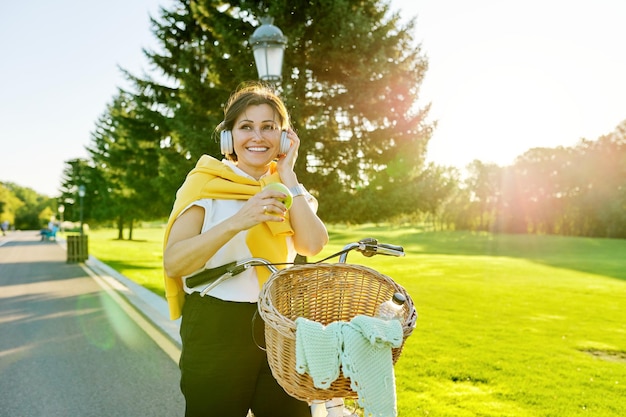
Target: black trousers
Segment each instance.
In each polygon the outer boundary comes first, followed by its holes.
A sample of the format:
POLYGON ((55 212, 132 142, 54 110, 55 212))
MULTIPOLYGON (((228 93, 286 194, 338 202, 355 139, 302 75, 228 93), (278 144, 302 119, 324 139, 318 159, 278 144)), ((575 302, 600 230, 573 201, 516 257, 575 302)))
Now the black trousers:
POLYGON ((185 417, 245 417, 250 408, 256 417, 310 417, 310 409, 307 403, 293 398, 287 394, 271 375, 265 352, 258 345, 264 346, 263 333, 263 322, 255 313, 258 305, 251 303, 229 302, 208 296, 202 297, 197 294, 187 295, 183 311, 180 332, 182 340, 182 352, 180 361, 181 377, 181 389, 186 401, 185 417))

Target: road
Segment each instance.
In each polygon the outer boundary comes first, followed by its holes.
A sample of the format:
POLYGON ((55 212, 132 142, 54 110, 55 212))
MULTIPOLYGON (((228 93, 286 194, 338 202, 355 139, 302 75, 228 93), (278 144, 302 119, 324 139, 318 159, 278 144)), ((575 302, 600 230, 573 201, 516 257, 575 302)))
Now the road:
POLYGON ((0 237, 0 417, 76 417, 99 416, 116 417, 155 416, 179 416, 184 414, 184 403, 178 387, 179 371, 176 363, 147 334, 80 264, 67 264, 65 249, 55 242, 41 242, 35 232, 9 232, 6 237, 0 237))

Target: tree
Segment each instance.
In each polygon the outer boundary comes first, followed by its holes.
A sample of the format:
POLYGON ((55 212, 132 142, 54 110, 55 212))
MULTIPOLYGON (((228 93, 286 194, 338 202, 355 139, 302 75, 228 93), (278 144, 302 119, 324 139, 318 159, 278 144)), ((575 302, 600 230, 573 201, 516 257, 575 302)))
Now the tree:
MULTIPOLYGON (((432 128, 425 120, 428 108, 417 107, 419 87, 428 65, 411 36, 414 20, 402 27, 398 13, 391 13, 387 3, 380 1, 274 1, 261 11, 256 1, 233 2, 180 0, 169 10, 162 10, 160 19, 153 19, 153 29, 162 46, 161 52, 146 51, 147 59, 159 72, 159 79, 128 75, 135 88, 133 100, 159 137, 152 137, 153 145, 158 145, 158 186, 162 196, 171 198, 193 164, 204 153, 219 157, 219 148, 213 139, 213 129, 222 119, 222 107, 231 92, 243 81, 257 78, 252 55, 247 42, 262 14, 274 16, 277 24, 288 36, 283 83, 277 87, 290 110, 292 122, 302 141, 296 173, 313 193, 333 191, 332 199, 321 199, 320 215, 336 218, 335 205, 337 200, 346 203, 359 197, 362 211, 376 211, 379 204, 378 196, 383 189, 396 199, 401 194, 393 191, 403 189, 422 172, 425 150, 432 128)), ((394 214, 402 205, 389 201, 389 209, 380 215, 394 214)), ((342 210, 342 220, 350 219, 354 212, 342 210)))
POLYGON ((92 134, 92 145, 87 148, 94 165, 92 180, 92 215, 99 221, 117 219, 118 237, 122 240, 124 225, 129 227, 129 239, 132 239, 133 223, 134 219, 148 219, 158 217, 160 213, 167 209, 160 198, 155 179, 158 175, 158 145, 159 131, 143 117, 142 108, 126 93, 121 91, 97 122, 95 130, 92 134))
POLYGON ((449 222, 445 220, 447 213, 443 211, 448 207, 448 203, 458 195, 459 185, 459 175, 456 169, 449 167, 438 166, 431 163, 427 167, 422 173, 416 183, 416 192, 411 193, 420 199, 412 204, 426 213, 432 220, 433 230, 437 230, 437 222, 441 230, 449 222))
POLYGON ((494 220, 497 218, 500 201, 500 189, 502 182, 502 175, 501 168, 495 164, 486 164, 478 160, 474 160, 468 167, 469 176, 466 181, 467 188, 471 191, 471 205, 475 207, 476 212, 475 215, 479 218, 477 228, 480 230, 492 230, 494 220))
POLYGON ((584 234, 591 236, 626 237, 626 227, 624 221, 626 217, 626 159, 626 122, 613 133, 601 137, 596 141, 581 141, 577 148, 584 156, 585 171, 594 173, 590 176, 587 176, 584 185, 584 195, 581 202, 581 208, 586 220, 584 234))
POLYGON ((626 121, 611 134, 602 136, 594 141, 583 139, 574 147, 538 148, 530 149, 518 158, 512 166, 503 169, 499 189, 490 190, 480 186, 479 175, 481 163, 475 165, 474 183, 469 185, 475 196, 482 195, 480 199, 499 198, 495 230, 512 233, 543 233, 582 236, 605 237, 626 237, 626 121))
POLYGON ((64 170, 62 174, 61 193, 59 199, 59 203, 65 205, 65 211, 64 218, 75 222, 80 219, 80 202, 78 194, 78 187, 81 185, 85 186, 86 193, 83 202, 83 219, 88 222, 91 218, 91 209, 95 186, 94 176, 94 170, 89 161, 81 158, 66 161, 64 170))
MULTIPOLYGON (((178 2, 169 10, 162 9, 160 20, 152 19, 153 32, 161 44, 162 51, 145 51, 146 57, 159 72, 158 79, 139 77, 126 72, 127 76, 134 86, 133 99, 145 122, 150 124, 159 135, 153 139, 158 151, 156 185, 163 200, 169 202, 168 211, 171 206, 175 190, 181 185, 187 172, 191 169, 199 157, 204 154, 219 156, 219 147, 213 137, 213 128, 223 119, 222 108, 230 91, 239 81, 250 79, 253 74, 249 58, 243 51, 233 52, 241 48, 240 29, 229 28, 230 23, 249 29, 249 24, 237 20, 222 11, 204 19, 204 24, 223 29, 221 33, 216 29, 206 30, 199 24, 198 3, 187 0, 178 2), (230 51, 231 57, 225 51, 230 51)), ((222 2, 209 2, 213 8, 218 7, 222 2)))
POLYGON ((56 206, 54 201, 48 197, 37 193, 32 188, 23 187, 13 183, 0 183, 0 205, 1 207, 0 216, 4 220, 9 220, 17 230, 28 230, 39 229, 51 219, 46 218, 44 223, 40 218, 40 214, 46 210, 51 217, 56 211, 56 206))
POLYGON ((0 223, 6 221, 10 222, 8 223, 14 226, 18 211, 24 206, 24 202, 22 201, 13 193, 11 185, 5 185, 2 183, 0 183, 0 223))

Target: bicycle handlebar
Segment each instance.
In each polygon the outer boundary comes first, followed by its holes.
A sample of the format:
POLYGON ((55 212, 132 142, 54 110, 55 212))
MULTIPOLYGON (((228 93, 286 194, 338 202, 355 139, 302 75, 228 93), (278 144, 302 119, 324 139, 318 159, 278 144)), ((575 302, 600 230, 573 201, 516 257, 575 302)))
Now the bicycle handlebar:
POLYGON ((204 270, 197 274, 190 277, 186 278, 186 283, 188 287, 193 287, 205 284, 210 283, 211 287, 209 290, 213 288, 222 281, 220 277, 227 276, 231 277, 239 274, 249 268, 255 266, 265 266, 273 273, 279 271, 272 263, 265 259, 261 258, 249 258, 239 261, 230 263, 214 268, 204 270))
POLYGON ((346 245, 340 253, 339 263, 345 263, 347 258, 348 253, 352 250, 356 250, 362 253, 366 257, 371 257, 375 255, 381 255, 401 257, 405 256, 404 250, 402 246, 382 243, 378 243, 377 239, 373 238, 366 238, 357 242, 346 245))
MULTIPOLYGON (((260 266, 266 266, 272 274, 278 271, 274 263, 262 258, 250 258, 239 261, 233 262, 214 268, 203 271, 186 279, 186 286, 193 287, 208 284, 200 293, 203 296, 224 281, 243 272, 251 267, 260 266)), ((404 250, 402 246, 380 243, 374 238, 366 238, 357 242, 346 245, 342 251, 315 263, 321 263, 329 259, 339 256, 339 263, 345 263, 349 252, 353 250, 360 252, 366 257, 371 257, 375 255, 380 255, 401 257, 405 256, 404 250)))

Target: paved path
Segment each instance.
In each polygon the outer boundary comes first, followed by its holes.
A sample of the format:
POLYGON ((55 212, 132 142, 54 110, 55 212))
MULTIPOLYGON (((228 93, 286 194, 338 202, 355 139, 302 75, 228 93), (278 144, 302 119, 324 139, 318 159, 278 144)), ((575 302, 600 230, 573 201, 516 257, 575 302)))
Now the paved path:
POLYGON ((67 264, 65 249, 61 243, 40 241, 37 232, 10 232, 4 237, 0 236, 0 417, 66 417, 105 416, 109 417, 162 416, 181 416, 184 409, 183 400, 178 387, 179 373, 176 362, 179 351, 175 333, 177 323, 168 321, 163 314, 164 300, 147 295, 118 277, 92 258, 85 264, 67 264))

